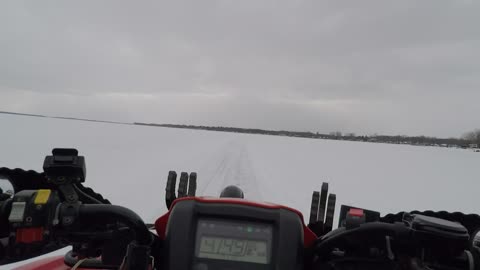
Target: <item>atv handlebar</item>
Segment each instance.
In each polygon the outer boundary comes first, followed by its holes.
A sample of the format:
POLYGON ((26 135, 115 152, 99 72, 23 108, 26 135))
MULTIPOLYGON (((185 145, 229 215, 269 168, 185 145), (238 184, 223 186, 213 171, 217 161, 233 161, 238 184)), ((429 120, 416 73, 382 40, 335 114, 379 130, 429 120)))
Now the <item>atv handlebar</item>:
POLYGON ((452 269, 480 269, 480 250, 475 247, 469 247, 465 241, 458 241, 452 236, 445 237, 440 235, 434 235, 429 233, 413 231, 411 225, 400 222, 390 223, 378 222, 370 222, 353 229, 340 228, 318 239, 313 248, 316 260, 314 269, 399 269, 400 264, 404 264, 405 269, 433 269, 452 269), (348 268, 355 264, 359 268, 348 268))
MULTIPOLYGON (((108 204, 89 204, 62 202, 56 191, 44 190, 23 190, 14 196, 0 203, 0 213, 1 237, 8 237, 8 246, 6 254, 0 253, 0 264, 13 262, 42 254, 53 250, 44 248, 55 243, 62 243, 55 246, 59 248, 68 245, 73 245, 75 253, 81 256, 97 256, 101 254, 96 250, 103 250, 105 245, 118 249, 126 248, 129 243, 141 246, 149 246, 153 243, 154 237, 140 217, 130 209, 120 206, 108 204), (85 250, 86 243, 90 246, 85 250)), ((108 255, 104 255, 102 260, 112 261, 108 255)), ((98 261, 95 265, 102 265, 98 261)))
MULTIPOLYGON (((444 242, 421 231, 418 226, 426 223, 415 222, 415 216, 406 215, 405 222, 369 222, 350 229, 343 227, 332 231, 318 238, 315 243, 307 252, 312 254, 311 261, 305 263, 305 269, 339 270, 348 269, 398 269, 399 260, 409 266, 403 269, 431 269, 421 264, 433 265, 438 269, 456 269, 469 270, 480 269, 480 249, 456 244, 461 237, 465 241, 464 234, 457 232, 447 235, 444 242), (431 247, 436 244, 442 244, 446 246, 438 254, 431 247)), ((49 237, 45 238, 45 242, 63 241, 67 244, 80 245, 98 241, 113 240, 115 234, 111 229, 116 230, 115 225, 125 226, 133 232, 134 246, 129 245, 122 248, 128 250, 139 246, 148 247, 147 256, 156 238, 152 235, 145 224, 139 216, 131 210, 121 206, 102 204, 87 204, 60 202, 58 196, 54 191, 45 206, 45 213, 54 213, 42 226, 51 233, 49 237)), ((32 192, 22 191, 9 201, 12 204, 19 201, 27 202, 25 213, 32 213, 39 207, 35 202, 38 196, 38 191, 32 192)), ((102 254, 102 259, 88 259, 83 262, 82 266, 94 268, 100 267, 107 268, 113 268, 121 265, 121 260, 111 264, 107 255, 102 254)), ((65 257, 65 264, 72 266, 78 262, 80 257, 88 257, 88 251, 77 250, 77 252, 69 252, 65 257)), ((23 223, 11 223, 14 229, 22 229, 23 223)), ((134 255, 126 256, 131 260, 134 255)), ((11 217, 11 213, 7 213, 6 217, 11 217)), ((449 227, 451 232, 456 228, 449 227)), ((134 266, 126 269, 136 269, 134 266)), ((445 236, 442 231, 439 235, 445 236)), ((17 243, 21 246, 26 243, 17 243)), ((12 238, 9 243, 14 243, 12 238)), ((446 226, 450 224, 441 223, 446 226)))
MULTIPOLYGON (((0 195, 0 238, 8 238, 8 243, 4 250, 0 241, 0 264, 7 263, 39 255, 71 244, 74 249, 65 256, 65 264, 70 266, 77 265, 82 260, 82 267, 99 268, 112 268, 119 267, 123 270, 153 268, 153 261, 160 262, 156 269, 171 270, 163 264, 167 260, 169 238, 152 234, 147 226, 137 214, 127 208, 110 204, 105 198, 80 184, 85 180, 85 163, 76 150, 69 149, 65 151, 53 150, 54 157, 47 157, 44 166, 44 173, 0 168, 0 176, 9 179, 15 189, 14 197, 0 195)), ((309 228, 312 235, 318 237, 313 245, 298 246, 298 250, 286 249, 305 259, 301 262, 296 262, 296 270, 407 269, 419 270, 436 269, 480 270, 480 248, 474 245, 472 238, 480 228, 480 216, 445 212, 401 213, 381 218, 378 212, 342 206, 339 228, 332 231, 333 214, 336 197, 333 193, 327 197, 328 185, 322 185, 322 192, 314 192, 309 228)), ((170 171, 166 191, 166 202, 170 211, 165 215, 170 226, 178 226, 186 220, 177 217, 177 222, 172 221, 175 212, 184 214, 175 203, 175 178, 170 171)), ((179 197, 195 195, 196 183, 196 174, 189 175, 193 184, 187 186, 188 175, 181 174, 179 197)), ((211 207, 204 206, 205 213, 219 219, 226 217, 231 219, 238 218, 237 212, 222 216, 211 207)), ((244 209, 242 219, 247 220, 253 217, 252 210, 244 209)), ((271 269, 270 265, 254 265, 245 269, 271 269)), ((193 256, 194 247, 186 246, 187 256, 193 256)), ((192 227, 191 232, 195 231, 196 221, 190 216, 192 227)), ((189 244, 178 240, 180 246, 189 244)), ((215 207, 226 207, 225 203, 215 207)), ((184 257, 176 259, 188 260, 184 257)))
POLYGON ((89 220, 100 223, 107 224, 112 224, 117 222, 122 223, 133 230, 135 235, 135 238, 138 244, 145 245, 150 245, 152 242, 152 235, 143 221, 136 213, 129 209, 121 206, 113 205, 79 205, 79 219, 84 220, 89 220))

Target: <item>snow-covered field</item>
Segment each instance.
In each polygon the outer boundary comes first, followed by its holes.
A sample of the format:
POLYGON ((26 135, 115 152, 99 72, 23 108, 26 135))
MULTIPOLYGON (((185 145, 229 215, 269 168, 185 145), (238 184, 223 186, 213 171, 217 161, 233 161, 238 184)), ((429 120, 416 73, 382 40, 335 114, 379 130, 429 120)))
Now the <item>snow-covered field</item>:
POLYGON ((44 157, 55 147, 75 147, 87 159, 87 180, 85 184, 103 195, 113 203, 129 207, 143 217, 145 221, 152 222, 165 211, 164 192, 168 170, 197 172, 199 181, 197 191, 198 195, 218 195, 220 190, 228 184, 235 184, 244 189, 247 198, 284 204, 298 209, 308 216, 312 190, 319 190, 323 181, 330 182, 330 191, 337 194, 337 214, 340 204, 348 204, 379 211, 383 214, 405 210, 436 210, 459 211, 470 213, 480 213, 478 191, 480 187, 480 154, 465 150, 401 145, 395 145, 254 135, 101 123, 7 115, 0 114, 0 166, 41 170, 44 157))

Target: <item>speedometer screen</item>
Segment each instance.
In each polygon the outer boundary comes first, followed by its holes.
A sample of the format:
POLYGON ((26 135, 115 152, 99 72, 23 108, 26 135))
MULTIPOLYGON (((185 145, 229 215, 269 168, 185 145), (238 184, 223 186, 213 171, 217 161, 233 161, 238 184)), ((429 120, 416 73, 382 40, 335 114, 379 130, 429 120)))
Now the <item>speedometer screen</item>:
POLYGON ((203 258, 219 259, 223 260, 240 261, 256 263, 267 264, 267 241, 261 241, 216 237, 203 236, 201 239, 198 257, 203 258))
POLYGON ((267 224, 248 222, 240 222, 211 219, 202 219, 198 222, 196 242, 196 258, 244 262, 262 264, 268 264, 270 261, 270 254, 272 239, 272 226, 267 224))

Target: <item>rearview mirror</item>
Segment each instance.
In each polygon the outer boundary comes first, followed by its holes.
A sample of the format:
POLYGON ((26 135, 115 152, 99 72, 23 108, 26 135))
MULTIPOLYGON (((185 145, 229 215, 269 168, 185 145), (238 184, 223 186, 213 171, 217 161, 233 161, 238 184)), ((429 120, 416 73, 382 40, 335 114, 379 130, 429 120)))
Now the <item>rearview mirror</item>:
POLYGON ((11 197, 14 193, 14 189, 12 185, 9 180, 5 179, 0 179, 0 197, 4 197, 7 195, 11 197), (2 195, 3 194, 5 195, 2 195))
POLYGON ((478 231, 477 231, 472 241, 472 246, 480 248, 480 230, 478 231))

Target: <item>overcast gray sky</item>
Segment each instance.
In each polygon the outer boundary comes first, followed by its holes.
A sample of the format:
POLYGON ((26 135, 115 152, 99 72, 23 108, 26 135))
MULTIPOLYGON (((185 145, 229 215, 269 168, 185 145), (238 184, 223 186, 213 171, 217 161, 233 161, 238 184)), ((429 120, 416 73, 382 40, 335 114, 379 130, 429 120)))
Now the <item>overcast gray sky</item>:
POLYGON ((220 1, 15 1, 0 3, 0 110, 113 120, 231 126, 328 132, 338 130, 360 134, 384 133, 418 135, 457 136, 480 125, 480 1, 455 0, 409 1, 260 1, 256 0, 220 1))

